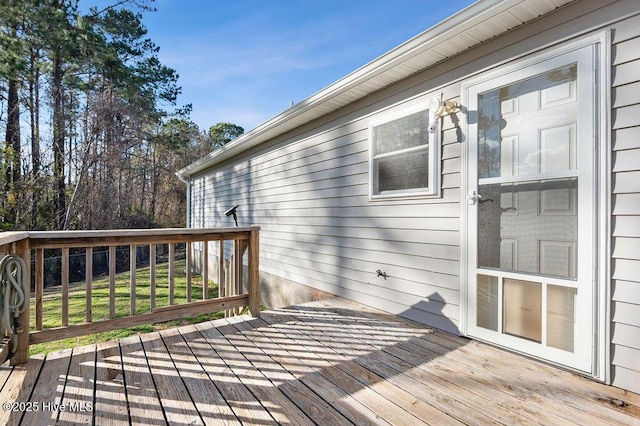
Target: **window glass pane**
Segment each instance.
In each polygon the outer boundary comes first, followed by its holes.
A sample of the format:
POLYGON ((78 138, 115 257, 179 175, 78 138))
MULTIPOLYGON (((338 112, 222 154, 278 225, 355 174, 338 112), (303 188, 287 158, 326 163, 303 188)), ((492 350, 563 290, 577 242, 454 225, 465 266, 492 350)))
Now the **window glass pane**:
POLYGON ((374 155, 382 154, 414 147, 428 144, 429 138, 428 128, 429 126, 429 119, 428 110, 425 110, 384 123, 373 127, 374 155))
POLYGON ((478 95, 478 178, 503 177, 572 170, 576 170, 576 133, 577 111, 576 79, 577 71, 576 65, 570 65, 491 91, 478 95))
POLYGON ((379 193, 384 191, 414 189, 420 189, 427 188, 429 184, 428 179, 428 149, 420 149, 422 150, 401 154, 395 155, 374 160, 374 168, 377 184, 374 193, 379 193))
POLYGON ((498 315, 499 311, 498 306, 498 278, 496 277, 484 275, 477 275, 477 326, 495 331, 498 331, 498 315))
POLYGON ((574 352, 575 309, 574 308, 577 295, 577 289, 553 285, 547 285, 547 345, 570 352, 574 352))
POLYGON ((541 316, 542 304, 542 284, 534 282, 504 278, 503 283, 503 298, 504 302, 503 319, 503 325, 504 333, 513 335, 538 342, 541 342, 542 330, 541 316))
POLYGON ((578 225, 577 194, 577 178, 533 181, 523 183, 479 185, 481 197, 478 212, 478 266, 486 268, 492 268, 507 271, 528 273, 576 279, 578 225))

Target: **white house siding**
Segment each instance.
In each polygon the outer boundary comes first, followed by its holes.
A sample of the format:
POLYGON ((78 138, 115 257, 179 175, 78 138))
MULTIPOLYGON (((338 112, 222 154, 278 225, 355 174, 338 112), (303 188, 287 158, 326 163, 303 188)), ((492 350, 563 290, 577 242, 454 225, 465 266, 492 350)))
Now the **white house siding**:
POLYGON ((612 35, 612 149, 613 192, 612 199, 612 246, 613 250, 612 271, 612 385, 640 392, 640 17, 635 17, 615 25, 612 35))
POLYGON ((263 272, 359 301, 454 332, 458 331, 459 303, 459 194, 460 150, 456 128, 449 119, 443 132, 442 163, 442 198, 370 202, 368 195, 369 175, 369 113, 389 107, 388 101, 325 124, 320 128, 242 157, 192 181, 192 226, 231 226, 234 222, 223 214, 230 206, 239 205, 238 218, 241 225, 261 225, 260 259, 263 272), (204 224, 199 213, 203 198, 206 214, 204 224), (376 270, 384 271, 389 278, 377 277, 376 270))

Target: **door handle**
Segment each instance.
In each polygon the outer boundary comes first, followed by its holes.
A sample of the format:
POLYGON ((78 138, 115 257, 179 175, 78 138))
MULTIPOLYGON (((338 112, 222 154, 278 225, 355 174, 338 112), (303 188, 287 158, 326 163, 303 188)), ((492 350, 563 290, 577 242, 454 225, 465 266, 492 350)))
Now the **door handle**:
POLYGON ((470 205, 474 205, 480 202, 480 200, 482 197, 480 194, 476 193, 475 189, 474 191, 471 191, 466 197, 470 205))

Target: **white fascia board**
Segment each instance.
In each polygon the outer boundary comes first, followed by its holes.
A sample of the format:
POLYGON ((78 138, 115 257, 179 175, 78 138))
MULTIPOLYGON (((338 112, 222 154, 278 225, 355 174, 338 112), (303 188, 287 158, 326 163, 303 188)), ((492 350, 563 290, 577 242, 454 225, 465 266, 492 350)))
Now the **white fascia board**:
MULTIPOLYGON (((294 118, 305 115, 306 122, 325 114, 313 115, 314 108, 330 100, 339 99, 340 95, 382 73, 428 50, 445 45, 447 41, 475 26, 491 20, 501 13, 529 0, 480 0, 478 1, 358 69, 262 124, 220 149, 214 151, 177 172, 177 176, 188 177, 233 157, 297 126, 287 127, 286 123, 291 123, 294 118)), ((383 87, 374 87, 367 94, 378 90, 383 87)), ((425 63, 423 69, 435 63, 425 63)))

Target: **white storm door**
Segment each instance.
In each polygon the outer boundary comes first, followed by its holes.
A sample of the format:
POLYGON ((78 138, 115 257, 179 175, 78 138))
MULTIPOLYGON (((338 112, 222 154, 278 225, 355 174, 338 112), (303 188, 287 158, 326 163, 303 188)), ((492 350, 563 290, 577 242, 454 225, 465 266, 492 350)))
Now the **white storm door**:
POLYGON ((592 371, 593 324, 595 192, 594 175, 594 46, 587 46, 580 49, 495 76, 467 87, 469 110, 469 162, 467 211, 468 225, 468 335, 586 372, 592 371))

